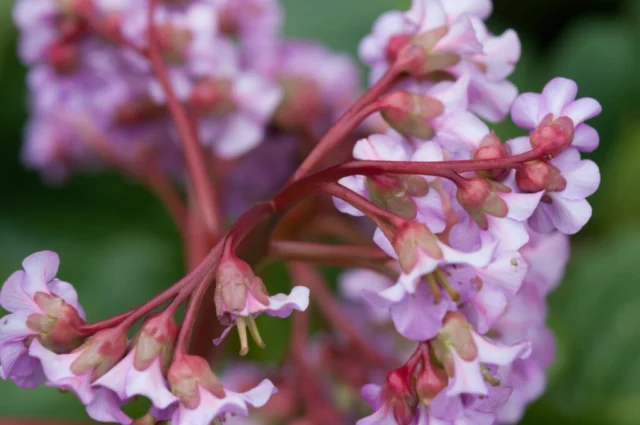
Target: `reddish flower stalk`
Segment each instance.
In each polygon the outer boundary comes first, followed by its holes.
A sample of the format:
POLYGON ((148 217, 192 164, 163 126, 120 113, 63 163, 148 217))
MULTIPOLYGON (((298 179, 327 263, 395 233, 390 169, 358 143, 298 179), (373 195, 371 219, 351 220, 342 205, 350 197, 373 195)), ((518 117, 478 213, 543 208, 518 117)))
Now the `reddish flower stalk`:
POLYGON ((197 134, 188 115, 178 99, 172 87, 167 69, 164 64, 158 43, 158 36, 154 24, 154 11, 157 0, 149 0, 148 17, 149 27, 148 31, 149 59, 154 72, 160 83, 167 99, 168 106, 182 141, 191 180, 198 200, 198 204, 202 211, 203 219, 210 233, 217 238, 222 234, 223 223, 217 199, 217 195, 206 163, 202 148, 197 138, 197 134))

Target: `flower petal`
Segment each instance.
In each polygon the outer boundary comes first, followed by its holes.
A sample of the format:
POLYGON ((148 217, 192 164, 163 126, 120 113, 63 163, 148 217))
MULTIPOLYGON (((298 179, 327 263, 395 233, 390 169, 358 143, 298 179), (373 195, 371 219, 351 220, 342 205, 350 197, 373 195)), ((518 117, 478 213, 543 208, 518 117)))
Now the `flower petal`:
POLYGON ((538 113, 541 102, 541 98, 540 94, 534 93, 523 93, 516 98, 511 109, 511 117, 514 123, 520 127, 525 129, 532 130, 536 128, 539 123, 538 113))
POLYGON ((561 232, 570 235, 574 234, 581 230, 591 217, 592 213, 592 208, 586 199, 576 200, 570 200, 552 193, 551 197, 553 201, 551 205, 545 204, 541 206, 554 226, 561 232))
POLYGON ((10 312, 25 312, 32 313, 41 312, 41 310, 32 297, 23 290, 22 283, 25 275, 24 271, 20 270, 13 273, 5 282, 0 291, 0 305, 6 310, 10 312))
POLYGON ((23 281, 23 288, 27 294, 34 296, 36 292, 40 292, 49 293, 47 283, 54 279, 59 267, 59 257, 55 252, 49 251, 41 251, 26 257, 22 264, 25 271, 25 277, 23 281))
POLYGON ((471 361, 465 361, 452 349, 451 355, 453 359, 454 367, 454 375, 450 382, 450 384, 446 391, 446 395, 450 396, 454 396, 462 394, 468 394, 487 395, 487 386, 481 373, 479 362, 477 358, 471 361))
POLYGON ((289 295, 279 294, 269 297, 269 306, 266 312, 269 315, 283 318, 289 316, 293 310, 301 311, 305 311, 309 304, 309 296, 310 292, 308 288, 303 286, 295 286, 289 295))
POLYGON ((447 303, 443 300, 436 304, 427 285, 419 285, 414 296, 406 297, 399 303, 391 307, 391 313, 393 321, 397 331, 406 338, 415 341, 425 341, 434 338, 442 328, 442 320, 448 309, 447 303))
POLYGON ((0 318, 0 346, 9 342, 14 342, 24 340, 27 336, 36 335, 36 332, 32 330, 28 327, 26 321, 28 319, 24 316, 16 314, 10 314, 0 318))
POLYGON ((577 94, 578 88, 577 84, 573 81, 569 79, 559 77, 552 80, 546 84, 542 92, 541 98, 542 102, 538 117, 540 121, 549 113, 553 114, 554 118, 560 118, 565 107, 575 100, 577 94))
MULTIPOLYGON (((270 380, 264 379, 255 387, 250 390, 243 393, 237 393, 245 402, 257 408, 264 406, 268 401, 273 394, 277 393, 277 389, 270 380)), ((227 393, 231 393, 229 390, 227 393)))
POLYGON ((582 160, 575 166, 569 170, 562 170, 563 177, 565 177, 567 184, 566 188, 562 192, 562 197, 571 200, 580 200, 590 196, 596 192, 600 184, 600 172, 598 167, 592 160, 582 160))
POLYGON ((580 125, 576 126, 572 143, 572 146, 577 148, 582 152, 592 152, 598 147, 600 140, 599 134, 594 128, 589 125, 585 124, 580 125))
POLYGON ((124 425, 130 425, 133 421, 120 409, 121 400, 110 390, 103 388, 95 389, 95 396, 91 402, 86 405, 87 414, 93 419, 100 422, 117 423, 124 425))
POLYGON ((532 348, 531 343, 527 341, 517 344, 511 346, 507 346, 496 344, 481 336, 472 331, 472 338, 478 350, 478 358, 480 362, 495 365, 508 365, 512 363, 517 359, 525 359, 530 356, 532 348))
POLYGON ((375 134, 360 140, 355 145, 353 149, 353 158, 362 160, 402 161, 408 159, 408 152, 402 140, 399 140, 386 135, 379 134, 375 134))
POLYGON ((571 103, 563 110, 563 114, 572 119, 575 127, 592 118, 598 115, 602 112, 602 108, 599 102, 591 98, 581 98, 571 103))
POLYGON ((83 308, 79 303, 78 299, 78 295, 74 287, 69 283, 58 279, 54 279, 48 286, 50 291, 55 295, 63 299, 70 305, 74 307, 82 319, 86 319, 85 313, 83 308))
POLYGON ((237 114, 232 117, 226 119, 226 124, 222 133, 215 142, 214 147, 217 156, 228 159, 232 159, 247 153, 259 144, 264 134, 264 129, 262 125, 246 115, 237 114))
MULTIPOLYGON (((357 193, 366 198, 368 198, 368 190, 365 183, 365 177, 356 175, 341 178, 338 183, 343 186, 357 193)), ((364 215, 362 212, 347 202, 341 199, 333 197, 334 204, 339 211, 343 213, 358 217, 364 215)))

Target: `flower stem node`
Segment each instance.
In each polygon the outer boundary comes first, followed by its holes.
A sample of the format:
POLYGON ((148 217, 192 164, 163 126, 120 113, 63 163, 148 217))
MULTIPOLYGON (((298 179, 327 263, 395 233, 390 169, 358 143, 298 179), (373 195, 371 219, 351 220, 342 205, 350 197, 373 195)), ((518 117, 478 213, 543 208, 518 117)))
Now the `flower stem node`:
POLYGON ((443 114, 445 109, 443 103, 437 99, 416 93, 411 93, 404 91, 396 91, 387 95, 380 100, 381 112, 384 119, 395 129, 402 134, 408 136, 412 136, 426 140, 431 139, 435 133, 433 127, 429 124, 429 120, 437 117, 443 114))
POLYGON ((488 229, 488 221, 486 215, 502 218, 506 217, 508 213, 508 207, 506 202, 499 196, 498 192, 507 193, 511 192, 510 188, 499 183, 478 177, 466 179, 463 185, 459 185, 456 195, 457 199, 460 204, 469 214, 479 227, 485 230, 488 229))
POLYGON ((516 171, 515 181, 518 186, 524 193, 533 193, 545 190, 551 192, 555 192, 564 190, 567 184, 566 180, 562 175, 560 170, 556 167, 545 161, 540 160, 538 161, 531 161, 524 164, 516 171))
POLYGON ((552 155, 556 155, 571 145, 574 137, 574 124, 571 118, 564 116, 554 119, 552 114, 548 114, 534 130, 531 134, 530 138, 531 146, 535 149, 552 155))
POLYGON ((419 256, 418 249, 430 257, 438 259, 442 258, 443 254, 437 243, 437 237, 422 223, 410 221, 406 221, 396 231, 392 240, 392 244, 398 256, 398 260, 403 271, 410 273, 419 261, 419 256))

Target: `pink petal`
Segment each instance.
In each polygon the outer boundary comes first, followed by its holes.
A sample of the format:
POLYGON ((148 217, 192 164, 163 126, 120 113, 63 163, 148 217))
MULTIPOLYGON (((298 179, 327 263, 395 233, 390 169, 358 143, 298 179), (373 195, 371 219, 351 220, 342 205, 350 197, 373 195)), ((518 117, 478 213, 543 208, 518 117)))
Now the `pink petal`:
POLYGON ((10 312, 41 313, 40 307, 35 303, 34 299, 25 292, 22 286, 22 284, 25 274, 22 270, 20 270, 13 273, 5 282, 0 291, 0 305, 6 310, 10 312))
POLYGON ((586 124, 583 124, 576 126, 572 143, 572 146, 576 147, 582 152, 592 152, 598 147, 600 140, 598 132, 592 127, 586 124))
POLYGON ((454 152, 460 150, 464 150, 468 151, 477 147, 485 136, 489 134, 489 129, 485 123, 473 114, 465 110, 461 110, 444 116, 437 120, 436 132, 436 140, 445 148, 454 152))
MULTIPOLYGON (((365 179, 363 176, 352 175, 343 178, 339 180, 339 184, 357 193, 366 198, 368 198, 368 190, 365 183, 365 179)), ((362 212, 345 201, 334 197, 333 200, 335 206, 340 212, 358 217, 365 215, 362 212)))
POLYGON ((551 205, 545 204, 541 206, 544 210, 555 227, 561 232, 570 235, 574 234, 581 230, 591 217, 592 213, 592 208, 588 202, 584 199, 578 200, 570 200, 562 197, 556 194, 550 194, 553 201, 551 205))
POLYGON ((529 137, 518 137, 507 141, 508 146, 509 145, 512 155, 517 155, 528 152, 532 150, 529 137))
POLYGON ((563 170, 562 174, 565 178, 567 182, 566 188, 561 192, 561 196, 566 199, 573 200, 580 200, 590 196, 596 192, 600 184, 600 174, 598 166, 592 160, 582 160, 576 166, 569 170, 563 170))
POLYGON ((410 291, 401 283, 399 282, 390 287, 380 291, 369 290, 367 289, 363 291, 363 297, 372 305, 377 308, 383 309, 388 308, 401 301, 407 295, 415 292, 415 284, 412 291, 410 291))
MULTIPOLYGON (((250 390, 243 393, 235 393, 240 397, 247 403, 254 407, 258 408, 264 406, 268 401, 273 394, 277 393, 277 389, 270 380, 264 379, 255 387, 250 390)), ((229 390, 227 393, 231 393, 229 390)))
POLYGON ((353 149, 353 157, 360 160, 372 160, 395 161, 403 161, 408 159, 408 153, 406 148, 402 141, 382 134, 375 134, 360 140, 355 145, 353 149))
POLYGON ((556 118, 560 117, 565 107, 575 100, 578 89, 577 85, 574 81, 564 78, 559 77, 552 80, 546 84, 542 92, 541 99, 541 108, 538 116, 540 120, 550 113, 556 118))
POLYGON ((372 408, 378 410, 381 400, 382 387, 380 385, 372 384, 366 384, 361 388, 360 395, 368 405, 372 408))
POLYGON ((357 302, 363 300, 363 291, 366 290, 377 292, 382 291, 390 287, 393 283, 388 277, 368 269, 349 269, 341 274, 338 281, 338 291, 345 299, 357 302))
POLYGON ((480 248, 478 250, 470 252, 464 252, 456 250, 442 243, 438 242, 438 244, 443 254, 445 262, 453 264, 468 264, 477 267, 483 267, 489 264, 496 247, 496 241, 492 240, 490 236, 483 234, 480 248))
POLYGON ((504 312, 507 305, 507 298, 503 291, 494 286, 487 285, 482 287, 472 300, 470 308, 475 319, 476 325, 476 329, 480 332, 484 333, 489 331, 496 319, 504 312))
POLYGON ((529 235, 525 226, 524 223, 508 218, 497 218, 489 215, 487 218, 489 225, 489 233, 499 242, 497 247, 496 252, 500 253, 506 251, 516 251, 523 247, 529 240, 529 235))
POLYGON ((119 423, 125 425, 131 424, 134 421, 121 411, 120 406, 122 402, 118 398, 115 393, 107 389, 102 388, 95 390, 95 396, 91 402, 86 405, 86 409, 89 416, 93 419, 100 422, 119 423))
POLYGON ((224 130, 215 143, 214 148, 217 155, 223 158, 232 159, 242 155, 250 151, 260 143, 264 134, 264 127, 247 115, 236 114, 226 120, 226 125, 224 130))
POLYGON ((20 387, 30 389, 35 388, 47 380, 38 359, 29 356, 28 350, 25 346, 23 341, 18 341, 5 344, 0 348, 0 379, 11 379, 20 387))
POLYGON ((480 370, 480 365, 478 359, 470 361, 464 361, 453 349, 451 353, 454 363, 454 372, 455 374, 446 391, 446 395, 450 396, 454 396, 462 394, 468 394, 487 395, 487 387, 480 370))
POLYGON ((525 221, 532 215, 538 205, 545 191, 541 191, 539 192, 530 194, 526 193, 519 193, 515 192, 500 194, 501 198, 507 203, 508 209, 508 217, 518 221, 525 221))
POLYGON ((20 341, 31 335, 36 335, 36 333, 27 326, 26 317, 18 314, 10 314, 0 318, 0 346, 1 346, 9 342, 20 341))
POLYGON ((220 345, 234 326, 235 325, 230 325, 225 328, 222 333, 219 337, 214 339, 213 342, 216 346, 220 345))
POLYGON ((521 55, 521 45, 520 40, 516 32, 512 30, 507 30, 499 36, 489 36, 483 42, 484 47, 481 59, 485 64, 487 68, 486 75, 493 80, 501 80, 507 78, 513 71, 521 55))
POLYGON ((449 27, 449 30, 445 36, 436 43, 434 50, 441 52, 449 52, 456 53, 462 56, 469 56, 483 53, 483 46, 476 36, 476 33, 469 17, 463 16, 449 27))
POLYGON ((470 109, 481 117, 491 122, 499 122, 505 119, 518 92, 517 87, 509 81, 503 80, 497 82, 488 80, 484 74, 477 72, 472 77, 470 88, 470 109))
POLYGON ((36 292, 40 292, 49 293, 47 283, 54 279, 59 267, 59 256, 55 253, 51 251, 41 251, 26 257, 22 264, 25 271, 25 277, 22 284, 25 291, 29 295, 34 296, 36 292))
POLYGON ((491 0, 458 0, 454 1, 443 1, 442 5, 446 12, 448 19, 453 20, 457 19, 461 16, 467 14, 482 19, 486 19, 492 13, 492 4, 491 0))
POLYGON ((269 315, 283 318, 289 316, 293 310, 301 311, 305 311, 309 304, 309 298, 310 292, 308 288, 303 286, 295 286, 289 295, 279 294, 269 297, 269 308, 265 311, 269 315))
POLYGON ((446 226, 446 218, 442 206, 442 199, 439 193, 435 190, 431 189, 428 194, 422 197, 413 198, 418 208, 417 213, 416 220, 426 225, 432 233, 436 234, 445 230, 446 226))
POLYGON ((494 343, 479 335, 472 331, 472 337, 478 350, 478 358, 480 362, 495 365, 508 365, 512 363, 517 359, 526 359, 531 353, 531 342, 524 342, 510 346, 505 346, 494 343))
POLYGON ((602 112, 602 107, 595 99, 589 98, 581 98, 571 103, 562 111, 564 115, 572 119, 575 127, 596 116, 602 112))
POLYGON ((356 422, 356 425, 397 425, 397 423, 393 416, 392 409, 381 408, 377 410, 371 415, 361 419, 356 422))
POLYGON ((443 103, 445 107, 444 115, 466 109, 469 103, 468 96, 469 86, 471 82, 469 75, 465 74, 461 74, 456 82, 444 81, 431 86, 426 94, 431 97, 435 98, 443 103))
POLYGON ((520 127, 525 129, 532 130, 536 128, 540 121, 539 118, 539 110, 541 106, 541 95, 536 93, 525 93, 518 96, 514 102, 511 111, 511 117, 514 123, 520 127))
POLYGON ((444 160, 444 157, 441 146, 434 142, 429 141, 424 143, 420 144, 411 157, 411 161, 430 162, 439 162, 444 160))
POLYGON ((391 243, 382 231, 378 228, 376 228, 373 238, 374 243, 389 256, 397 260, 397 254, 391 243))
POLYGON ((540 205, 539 207, 529 219, 527 223, 535 231, 539 233, 547 233, 551 232, 555 229, 554 225, 546 211, 546 206, 540 205))
POLYGON ((406 297, 399 303, 391 307, 391 313, 393 321, 397 331, 404 337, 410 340, 417 341, 425 341, 434 338, 442 328, 442 320, 448 309, 448 305, 444 300, 436 304, 431 296, 429 288, 425 284, 419 285, 414 296, 406 297))
POLYGON ((413 1, 410 9, 406 12, 404 14, 405 19, 415 26, 418 34, 441 26, 447 24, 447 18, 446 13, 439 0, 422 0, 420 1, 413 1))
POLYGON ((257 74, 251 73, 243 73, 238 77, 234 83, 233 89, 234 97, 243 110, 251 113, 255 120, 267 120, 273 113, 279 104, 282 97, 282 91, 277 85, 257 74))
POLYGON ((486 268, 476 269, 477 276, 482 280, 484 285, 497 286, 503 292, 512 297, 516 295, 521 287, 525 276, 530 267, 522 256, 516 251, 504 252, 493 261, 486 268))
POLYGON ((157 409, 165 409, 177 400, 176 396, 171 393, 167 387, 167 382, 163 374, 159 356, 151 365, 150 367, 143 371, 138 371, 132 364, 126 375, 126 399, 138 395, 142 395, 148 398, 157 409))

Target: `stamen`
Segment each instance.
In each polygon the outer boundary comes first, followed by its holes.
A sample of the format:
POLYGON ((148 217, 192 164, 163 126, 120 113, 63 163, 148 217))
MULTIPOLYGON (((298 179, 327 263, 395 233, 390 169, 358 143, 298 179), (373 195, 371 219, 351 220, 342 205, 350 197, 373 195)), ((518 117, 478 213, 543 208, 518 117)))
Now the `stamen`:
POLYGON ((247 324, 244 317, 240 317, 236 319, 237 328, 239 335, 241 348, 239 354, 244 357, 249 351, 248 345, 247 330, 246 328, 247 324))
POLYGON ((256 324, 255 319, 252 315, 247 317, 248 327, 250 332, 255 342, 260 348, 264 348, 266 345, 263 341, 259 333, 259 331, 256 324))
POLYGON ((460 301, 461 297, 459 293, 455 290, 448 280, 444 274, 441 269, 437 268, 434 272, 439 281, 440 285, 447 293, 451 299, 455 302, 460 301))
POLYGON ((426 279, 432 294, 436 303, 440 303, 439 302, 441 298, 441 292, 439 287, 435 279, 435 275, 433 273, 429 273, 431 274, 426 275, 426 279))
POLYGON ((483 377, 491 386, 496 387, 500 386, 501 385, 500 381, 490 374, 489 370, 486 365, 481 365, 481 372, 483 377))

